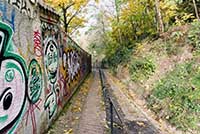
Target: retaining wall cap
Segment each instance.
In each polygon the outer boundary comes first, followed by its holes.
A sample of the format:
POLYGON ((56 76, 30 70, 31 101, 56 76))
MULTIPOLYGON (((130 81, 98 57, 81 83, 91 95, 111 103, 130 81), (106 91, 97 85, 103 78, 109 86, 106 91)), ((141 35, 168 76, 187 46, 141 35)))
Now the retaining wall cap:
POLYGON ((56 10, 43 2, 45 1, 40 0, 38 1, 38 5, 46 10, 47 10, 60 17, 60 15, 55 11, 56 10))

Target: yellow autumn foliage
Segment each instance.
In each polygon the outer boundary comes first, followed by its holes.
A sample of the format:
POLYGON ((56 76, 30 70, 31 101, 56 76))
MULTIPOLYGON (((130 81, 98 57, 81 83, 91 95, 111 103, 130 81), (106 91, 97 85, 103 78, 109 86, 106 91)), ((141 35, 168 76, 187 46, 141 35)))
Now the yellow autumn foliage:
POLYGON ((62 23, 63 21, 63 27, 68 34, 69 34, 75 30, 79 27, 82 27, 86 21, 84 17, 84 15, 79 15, 84 12, 83 8, 88 4, 89 0, 45 0, 45 4, 46 3, 55 9, 56 9, 58 13, 60 13, 62 23), (65 14, 64 12, 65 9, 65 14))

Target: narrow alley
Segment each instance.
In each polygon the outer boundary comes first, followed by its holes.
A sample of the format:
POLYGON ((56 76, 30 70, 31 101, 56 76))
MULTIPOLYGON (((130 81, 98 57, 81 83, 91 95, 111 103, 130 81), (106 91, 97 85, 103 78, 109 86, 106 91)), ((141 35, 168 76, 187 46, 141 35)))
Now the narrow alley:
POLYGON ((101 83, 99 71, 94 68, 92 72, 85 81, 80 87, 72 98, 69 103, 64 109, 61 113, 61 115, 55 122, 46 134, 55 134, 59 133, 68 134, 106 134, 111 133, 111 121, 110 117, 113 116, 112 123, 113 123, 112 134, 120 134, 124 133, 133 134, 166 134, 171 133, 167 128, 167 126, 160 124, 154 120, 143 111, 142 108, 137 105, 132 97, 129 92, 129 90, 125 90, 125 87, 115 78, 107 72, 105 73, 107 84, 110 88, 106 89, 107 92, 105 96, 105 90, 106 86, 105 85, 103 91, 101 83), (109 100, 111 99, 114 100, 112 109, 113 113, 111 114, 110 104, 109 100))
POLYGON ((0 134, 200 134, 200 14, 200 0, 102 0, 0 0, 0 134))
POLYGON ((70 133, 77 134, 106 134, 106 131, 108 131, 108 128, 106 124, 106 116, 104 106, 102 99, 101 87, 100 82, 98 70, 93 70, 92 74, 90 74, 88 78, 73 97, 72 98, 69 103, 61 114, 61 115, 53 125, 51 129, 46 133, 51 134, 55 134, 59 133, 72 134, 70 133))

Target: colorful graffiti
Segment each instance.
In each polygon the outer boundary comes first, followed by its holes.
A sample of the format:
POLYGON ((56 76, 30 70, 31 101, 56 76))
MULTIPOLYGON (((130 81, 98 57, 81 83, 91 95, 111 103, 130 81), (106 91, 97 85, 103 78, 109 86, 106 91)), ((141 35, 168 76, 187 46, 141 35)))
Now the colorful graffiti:
POLYGON ((42 48, 41 44, 42 46, 41 41, 41 34, 39 30, 35 30, 37 31, 34 31, 34 51, 35 55, 39 57, 42 56, 42 48))
POLYGON ((66 83, 70 84, 72 81, 77 79, 80 69, 80 57, 77 50, 72 49, 68 49, 70 50, 67 50, 67 52, 64 52, 62 58, 63 66, 64 70, 68 71, 66 72, 68 75, 68 79, 67 77, 68 82, 66 83))
POLYGON ((11 26, 14 31, 15 31, 15 22, 14 24, 15 20, 15 9, 12 9, 11 12, 10 16, 8 12, 10 12, 8 9, 6 1, 2 2, 1 0, 0 2, 0 11, 1 15, 0 15, 2 19, 2 21, 6 22, 7 23, 11 26))
POLYGON ((27 97, 29 101, 28 108, 28 109, 24 115, 25 120, 26 124, 25 125, 27 126, 29 119, 30 118, 32 126, 32 133, 35 134, 37 133, 36 120, 36 115, 35 117, 36 111, 37 110, 41 110, 39 105, 42 103, 41 94, 43 90, 43 83, 42 74, 42 70, 37 60, 36 59, 32 59, 29 65, 27 75, 28 73, 28 84, 27 97))
POLYGON ((0 132, 6 131, 10 128, 16 123, 20 116, 24 107, 25 103, 25 94, 27 87, 27 80, 25 70, 25 66, 23 58, 8 50, 11 46, 12 48, 11 36, 12 38, 12 29, 6 24, 2 22, 0 22, 0 53, 1 57, 0 62, 1 66, 0 79, 0 132))
POLYGON ((45 110, 47 110, 49 119, 51 120, 53 116, 57 113, 58 107, 60 103, 59 98, 60 94, 59 73, 59 34, 57 25, 54 25, 46 22, 42 22, 41 24, 42 34, 42 38, 44 39, 43 43, 44 49, 44 61, 45 71, 47 79, 48 86, 46 90, 46 97, 44 105, 45 110))
POLYGON ((38 101, 41 95, 43 87, 42 72, 41 68, 38 62, 36 61, 38 60, 33 59, 30 63, 28 69, 28 77, 29 75, 28 80, 29 80, 28 83, 29 87, 28 85, 29 89, 28 87, 28 97, 31 103, 32 101, 33 105, 35 103, 38 101))
MULTIPOLYGON (((41 5, 37 7, 36 0, 8 0, 4 1, 0 0, 0 133, 30 133, 35 134, 44 132, 43 127, 47 128, 62 109, 64 105, 72 95, 75 89, 90 71, 90 67, 85 65, 90 64, 91 57, 87 56, 85 51, 78 48, 76 44, 72 44, 74 41, 62 32, 60 32, 60 28, 57 24, 53 23, 58 20, 50 21, 48 20, 53 20, 49 14, 51 11, 44 12, 46 20, 40 18, 40 14, 35 18, 30 17, 34 8, 42 8, 41 5), (63 40, 65 40, 71 41, 69 42, 63 40)), ((41 12, 44 10, 38 10, 37 11, 41 12)))
POLYGON ((55 88, 57 88, 56 86, 58 74, 58 55, 58 50, 56 40, 51 37, 49 38, 47 38, 44 42, 45 46, 44 53, 45 68, 49 84, 50 92, 46 99, 44 106, 46 110, 47 108, 48 110, 50 120, 51 118, 55 112, 57 108, 57 101, 56 90, 60 90, 55 88))
POLYGON ((57 80, 58 64, 59 64, 58 61, 58 53, 57 44, 55 40, 51 38, 50 38, 48 39, 47 39, 45 47, 45 53, 44 51, 45 55, 44 57, 45 59, 45 66, 47 73, 48 80, 49 80, 51 84, 55 84, 56 80, 57 80))

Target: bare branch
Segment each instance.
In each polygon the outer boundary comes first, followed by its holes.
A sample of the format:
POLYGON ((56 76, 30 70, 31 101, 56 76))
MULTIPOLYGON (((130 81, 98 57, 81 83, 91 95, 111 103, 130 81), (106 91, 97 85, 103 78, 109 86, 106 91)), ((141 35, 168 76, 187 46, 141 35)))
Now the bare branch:
POLYGON ((67 11, 65 10, 67 10, 75 4, 75 2, 74 2, 70 4, 65 6, 65 4, 63 2, 62 5, 59 5, 62 9, 63 10, 67 11))
POLYGON ((77 10, 69 19, 67 23, 67 25, 69 25, 73 19, 74 17, 75 19, 75 17, 81 10, 82 9, 78 10, 77 10))
POLYGON ((71 31, 71 35, 77 31, 77 29, 78 29, 82 26, 78 25, 75 27, 74 26, 72 33, 71 31))

